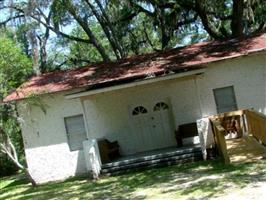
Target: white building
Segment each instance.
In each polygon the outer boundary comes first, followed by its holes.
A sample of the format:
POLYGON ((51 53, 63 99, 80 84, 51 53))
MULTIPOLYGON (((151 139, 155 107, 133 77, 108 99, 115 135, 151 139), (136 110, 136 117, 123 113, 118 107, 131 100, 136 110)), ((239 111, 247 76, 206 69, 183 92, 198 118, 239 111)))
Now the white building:
MULTIPOLYGON (((33 77, 14 92, 5 98, 5 101, 16 101, 20 115, 25 121, 21 124, 27 162, 30 173, 38 183, 63 179, 82 173, 93 167, 89 165, 96 161, 85 159, 83 149, 83 141, 101 138, 118 141, 122 155, 129 155, 139 152, 168 147, 176 145, 174 131, 182 124, 194 122, 198 119, 221 112, 239 109, 253 108, 266 114, 266 33, 239 41, 235 40, 223 42, 211 42, 201 43, 160 53, 155 53, 126 59, 111 63, 102 63, 79 69, 51 73, 33 77), (46 106, 46 113, 42 112, 40 108, 27 103, 27 98, 33 94, 38 95, 46 106)), ((96 148, 96 159, 98 153, 96 148)))

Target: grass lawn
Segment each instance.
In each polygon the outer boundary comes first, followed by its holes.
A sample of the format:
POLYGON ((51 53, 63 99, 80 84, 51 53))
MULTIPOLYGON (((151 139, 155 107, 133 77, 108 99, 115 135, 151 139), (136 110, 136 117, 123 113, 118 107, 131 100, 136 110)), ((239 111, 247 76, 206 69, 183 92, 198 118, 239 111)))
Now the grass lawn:
POLYGON ((141 199, 208 199, 212 198, 223 199, 266 199, 266 160, 262 160, 256 163, 228 165, 226 166, 218 161, 199 162, 182 165, 149 170, 141 172, 134 172, 124 175, 109 177, 103 177, 97 181, 92 181, 85 178, 75 178, 67 180, 63 182, 52 183, 41 185, 36 188, 32 188, 25 178, 21 175, 3 178, 0 179, 0 199, 36 199, 40 200, 53 199, 141 199))

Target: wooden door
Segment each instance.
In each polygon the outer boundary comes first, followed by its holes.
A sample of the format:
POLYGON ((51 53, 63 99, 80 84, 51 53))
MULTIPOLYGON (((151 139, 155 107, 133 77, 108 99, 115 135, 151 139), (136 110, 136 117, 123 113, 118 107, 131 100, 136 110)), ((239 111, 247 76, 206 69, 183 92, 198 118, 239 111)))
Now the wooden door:
POLYGON ((133 131, 135 147, 139 153, 141 151, 146 151, 150 150, 163 148, 175 145, 174 130, 172 123, 169 105, 164 102, 159 102, 155 103, 151 103, 134 107, 131 114, 132 115, 133 131))
POLYGON ((132 115, 133 131, 133 138, 132 138, 134 142, 133 142, 135 146, 135 149, 137 149, 137 152, 145 151, 153 149, 153 145, 151 140, 152 136, 150 122, 150 111, 146 108, 148 107, 144 106, 140 105, 141 106, 136 106, 133 110, 131 114, 132 115))
POLYGON ((152 118, 154 118, 154 120, 152 120, 153 141, 156 148, 163 148, 171 146, 175 144, 174 131, 174 129, 172 123, 170 106, 166 103, 162 101, 161 102, 157 102, 153 107, 152 118))

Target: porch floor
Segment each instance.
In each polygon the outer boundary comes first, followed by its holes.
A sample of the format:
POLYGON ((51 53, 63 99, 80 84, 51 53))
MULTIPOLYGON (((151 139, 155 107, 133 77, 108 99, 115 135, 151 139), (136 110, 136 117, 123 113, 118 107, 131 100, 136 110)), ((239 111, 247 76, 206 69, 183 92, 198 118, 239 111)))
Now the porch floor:
POLYGON ((231 163, 246 162, 251 162, 266 158, 266 147, 265 147, 261 144, 251 135, 242 138, 226 140, 227 149, 230 160, 231 163))

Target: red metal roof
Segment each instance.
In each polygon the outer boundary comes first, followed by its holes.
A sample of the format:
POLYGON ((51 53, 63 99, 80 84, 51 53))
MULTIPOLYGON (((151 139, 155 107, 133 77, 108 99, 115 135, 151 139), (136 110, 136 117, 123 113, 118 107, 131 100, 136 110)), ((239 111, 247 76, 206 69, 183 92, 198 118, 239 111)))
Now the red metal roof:
POLYGON ((185 70, 190 70, 201 66, 208 63, 241 56, 252 53, 266 50, 266 33, 239 40, 234 39, 225 41, 215 41, 198 43, 184 47, 173 49, 166 51, 159 52, 132 57, 113 62, 92 64, 86 67, 63 71, 53 72, 32 77, 4 99, 5 102, 10 101, 23 99, 33 94, 35 95, 47 93, 53 93, 78 88, 102 86, 103 87, 121 83, 133 81, 137 79, 142 79, 149 76, 166 74, 170 72, 179 72, 185 70))

